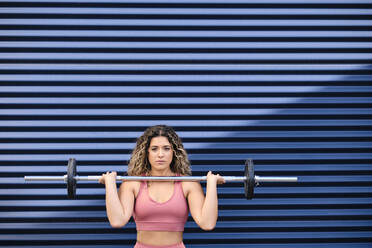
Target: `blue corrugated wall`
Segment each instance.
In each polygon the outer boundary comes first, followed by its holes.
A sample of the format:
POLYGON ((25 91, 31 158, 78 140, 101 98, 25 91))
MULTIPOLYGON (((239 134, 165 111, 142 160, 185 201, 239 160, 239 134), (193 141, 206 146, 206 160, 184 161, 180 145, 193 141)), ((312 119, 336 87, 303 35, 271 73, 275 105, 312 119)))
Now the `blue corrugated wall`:
POLYGON ((193 175, 204 175, 209 169, 224 175, 241 176, 245 159, 254 158, 257 176, 299 176, 300 183, 266 183, 257 188, 255 198, 250 201, 244 200, 242 183, 225 184, 219 188, 220 214, 216 229, 210 232, 201 231, 190 217, 185 230, 185 245, 192 248, 227 247, 372 247, 372 241, 372 31, 372 1, 354 0, 223 0, 127 0, 13 0, 0 3, 0 246, 25 247, 132 247, 135 241, 135 227, 133 222, 123 229, 111 229, 106 217, 103 186, 96 183, 79 183, 77 200, 67 200, 65 184, 52 182, 24 183, 24 175, 65 175, 68 158, 75 157, 78 161, 78 175, 97 175, 109 170, 124 171, 136 138, 150 125, 165 124, 173 126, 182 138, 191 158, 193 175))

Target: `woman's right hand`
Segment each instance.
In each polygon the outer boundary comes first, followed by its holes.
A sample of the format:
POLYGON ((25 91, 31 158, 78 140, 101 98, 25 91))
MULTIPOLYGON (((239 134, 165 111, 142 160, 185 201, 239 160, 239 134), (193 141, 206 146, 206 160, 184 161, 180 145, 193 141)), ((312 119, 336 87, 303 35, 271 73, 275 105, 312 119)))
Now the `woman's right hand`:
POLYGON ((207 175, 207 183, 219 184, 223 184, 225 183, 225 179, 221 176, 218 173, 217 175, 213 174, 210 170, 207 175))
POLYGON ((117 172, 115 171, 111 172, 107 172, 103 174, 102 175, 99 180, 99 183, 104 184, 107 182, 112 182, 116 183, 117 172))

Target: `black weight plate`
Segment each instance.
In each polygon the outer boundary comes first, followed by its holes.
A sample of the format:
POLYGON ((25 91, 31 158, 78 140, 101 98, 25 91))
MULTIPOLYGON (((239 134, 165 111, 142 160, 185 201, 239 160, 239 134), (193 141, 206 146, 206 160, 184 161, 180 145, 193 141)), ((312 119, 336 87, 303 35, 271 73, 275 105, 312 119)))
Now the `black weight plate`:
POLYGON ((253 160, 249 159, 247 159, 245 163, 245 168, 244 175, 246 178, 245 182, 244 180, 245 197, 249 200, 253 198, 254 194, 255 181, 254 168, 253 160))
POLYGON ((75 199, 76 197, 76 182, 75 178, 76 174, 76 161, 74 158, 70 158, 68 162, 67 173, 67 186, 68 198, 71 199, 75 199))

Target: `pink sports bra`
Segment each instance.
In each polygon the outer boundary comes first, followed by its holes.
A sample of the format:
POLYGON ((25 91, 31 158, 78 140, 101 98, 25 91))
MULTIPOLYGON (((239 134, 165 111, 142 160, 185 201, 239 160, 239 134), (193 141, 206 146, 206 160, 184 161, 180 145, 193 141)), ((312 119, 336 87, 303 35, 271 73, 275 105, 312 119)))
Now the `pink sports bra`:
POLYGON ((189 211, 188 205, 182 189, 182 185, 181 181, 174 181, 174 190, 173 194, 169 200, 163 203, 155 202, 149 195, 147 184, 147 182, 143 181, 141 183, 139 192, 135 202, 133 217, 136 223, 136 230, 153 231, 184 231, 184 226, 187 220, 189 211))

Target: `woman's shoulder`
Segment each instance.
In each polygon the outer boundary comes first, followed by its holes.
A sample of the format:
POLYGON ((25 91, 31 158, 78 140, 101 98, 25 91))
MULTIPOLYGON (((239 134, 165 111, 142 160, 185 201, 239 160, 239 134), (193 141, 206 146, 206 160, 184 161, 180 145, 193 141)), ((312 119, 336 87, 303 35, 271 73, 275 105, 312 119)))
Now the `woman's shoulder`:
POLYGON ((139 189, 140 185, 141 185, 141 181, 123 181, 120 187, 122 187, 134 189, 139 189))
MULTIPOLYGON (((199 181, 182 181, 182 187, 186 194, 187 193, 188 193, 194 190, 200 189, 201 185, 199 181)), ((189 175, 185 175, 183 176, 187 176, 189 175)))
POLYGON ((123 181, 121 185, 120 186, 120 191, 124 191, 124 190, 128 192, 129 191, 133 193, 134 197, 137 197, 140 190, 141 184, 141 182, 139 181, 123 181))

